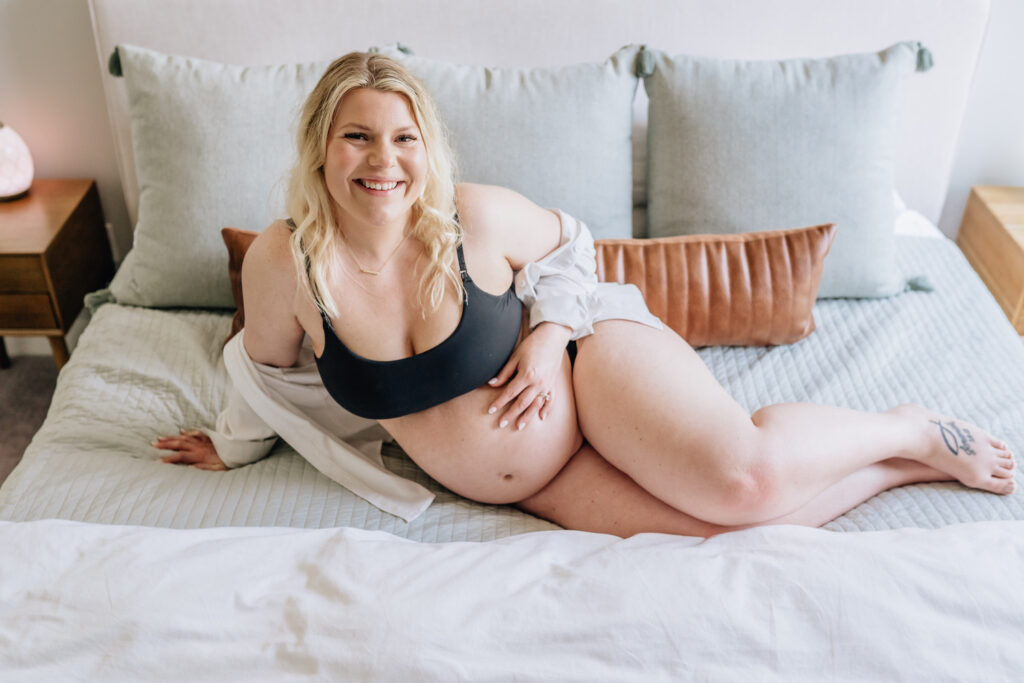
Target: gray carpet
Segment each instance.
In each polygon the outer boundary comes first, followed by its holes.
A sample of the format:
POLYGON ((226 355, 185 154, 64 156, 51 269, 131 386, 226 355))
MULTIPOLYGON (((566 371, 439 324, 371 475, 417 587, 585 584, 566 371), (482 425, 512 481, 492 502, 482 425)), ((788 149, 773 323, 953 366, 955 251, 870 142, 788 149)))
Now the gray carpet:
POLYGON ((0 370, 0 484, 4 481, 20 460, 22 454, 45 419, 55 386, 58 372, 52 356, 21 355, 12 357, 10 368, 0 370))

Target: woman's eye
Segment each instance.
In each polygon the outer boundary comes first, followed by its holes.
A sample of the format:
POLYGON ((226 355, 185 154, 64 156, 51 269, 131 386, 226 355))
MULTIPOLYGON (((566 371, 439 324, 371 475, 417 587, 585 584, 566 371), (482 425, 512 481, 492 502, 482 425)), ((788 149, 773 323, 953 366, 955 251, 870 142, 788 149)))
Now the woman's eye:
POLYGON ((414 136, 410 135, 403 135, 399 137, 399 139, 404 142, 414 142, 418 139, 414 136))
POLYGON ((350 139, 356 139, 365 138, 365 135, 361 133, 346 133, 343 138, 350 139))

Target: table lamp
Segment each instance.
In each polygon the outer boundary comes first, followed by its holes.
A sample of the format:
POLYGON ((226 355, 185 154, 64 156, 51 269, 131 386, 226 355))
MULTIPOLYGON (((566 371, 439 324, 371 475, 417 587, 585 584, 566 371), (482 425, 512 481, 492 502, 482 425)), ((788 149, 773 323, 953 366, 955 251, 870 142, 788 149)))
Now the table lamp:
POLYGON ((28 148, 20 136, 11 128, 0 122, 0 201, 8 201, 20 198, 26 195, 32 182, 34 171, 33 162, 28 148))

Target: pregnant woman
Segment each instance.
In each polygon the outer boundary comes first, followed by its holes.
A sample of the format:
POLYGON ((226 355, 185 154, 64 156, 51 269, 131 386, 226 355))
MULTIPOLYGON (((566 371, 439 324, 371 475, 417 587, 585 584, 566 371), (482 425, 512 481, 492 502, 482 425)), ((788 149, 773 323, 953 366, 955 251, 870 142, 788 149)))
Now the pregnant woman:
MULTIPOLYGON (((597 318, 571 294, 522 304, 511 287, 516 273, 574 239, 585 257, 590 240, 586 228, 563 213, 542 209, 515 192, 499 187, 454 183, 450 151, 430 97, 401 64, 378 54, 352 53, 333 62, 306 101, 299 125, 298 161, 288 189, 289 219, 275 222, 260 234, 246 254, 242 274, 245 308, 244 351, 254 362, 282 368, 293 366, 307 337, 325 388, 346 411, 376 420, 424 471, 455 493, 485 503, 509 503, 568 528, 628 536, 643 531, 703 536, 765 523, 823 524, 883 490, 908 483, 951 479, 998 494, 1012 493, 1014 458, 1005 444, 975 426, 910 404, 875 413, 811 404, 772 404, 750 415, 725 392, 690 346, 650 314, 635 288, 611 287, 597 318)), ((208 436, 192 432, 162 438, 157 446, 174 452, 163 461, 225 470, 208 436)), ((593 277, 594 265, 578 258, 550 280, 593 277)))

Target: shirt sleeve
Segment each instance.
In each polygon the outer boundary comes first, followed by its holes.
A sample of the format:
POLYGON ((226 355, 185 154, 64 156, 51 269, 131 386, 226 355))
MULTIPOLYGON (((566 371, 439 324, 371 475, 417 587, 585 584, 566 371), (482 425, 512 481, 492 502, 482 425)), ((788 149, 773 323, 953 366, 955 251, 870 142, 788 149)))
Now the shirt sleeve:
POLYGON ((237 468, 257 461, 266 456, 277 442, 277 435, 251 408, 232 383, 225 406, 217 418, 215 428, 202 428, 198 430, 205 433, 211 440, 220 458, 228 468, 237 468))
POLYGON ((572 329, 570 339, 575 340, 593 333, 593 324, 608 319, 622 319, 635 321, 660 329, 663 325, 660 320, 649 312, 639 289, 631 284, 599 283, 596 274, 596 252, 592 235, 584 223, 556 208, 561 224, 561 239, 558 247, 540 260, 527 264, 516 275, 514 281, 516 295, 529 309, 529 321, 531 329, 543 322, 554 322, 572 329))

